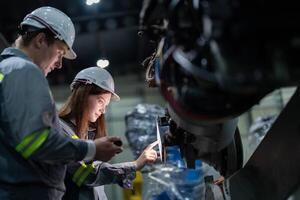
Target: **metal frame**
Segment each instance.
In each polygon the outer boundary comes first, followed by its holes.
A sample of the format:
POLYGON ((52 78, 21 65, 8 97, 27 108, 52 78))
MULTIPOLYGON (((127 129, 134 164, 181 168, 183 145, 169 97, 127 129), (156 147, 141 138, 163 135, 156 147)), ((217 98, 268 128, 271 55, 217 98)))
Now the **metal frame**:
POLYGON ((246 200, 279 200, 288 198, 300 185, 300 122, 299 118, 300 104, 300 90, 298 87, 293 96, 274 123, 263 140, 244 167, 225 181, 224 187, 224 191, 228 199, 237 200, 241 199, 246 200))

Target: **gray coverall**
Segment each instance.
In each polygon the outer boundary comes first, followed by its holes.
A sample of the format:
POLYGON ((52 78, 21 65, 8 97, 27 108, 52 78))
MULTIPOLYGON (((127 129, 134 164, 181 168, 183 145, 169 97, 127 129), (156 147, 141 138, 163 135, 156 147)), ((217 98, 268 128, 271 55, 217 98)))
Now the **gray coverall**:
POLYGON ((2 60, 0 63, 0 200, 26 200, 59 200, 63 195, 65 190, 64 181, 66 166, 70 161, 79 161, 84 159, 87 154, 88 148, 88 143, 82 140, 73 140, 65 135, 60 128, 54 102, 52 98, 48 84, 41 70, 23 52, 18 49, 9 47, 5 49, 1 54, 2 60))
MULTIPOLYGON (((136 168, 134 162, 127 162, 115 164, 108 164, 110 163, 95 161, 97 162, 89 163, 78 162, 76 163, 69 163, 67 168, 67 172, 65 180, 66 188, 66 193, 62 200, 105 200, 107 199, 106 195, 104 191, 104 185, 118 183, 121 187, 129 189, 132 188, 132 182, 135 177, 136 168)), ((59 120, 62 128, 69 137, 76 138, 76 136, 74 132, 75 128, 74 124, 70 121, 59 120)), ((95 134, 93 130, 89 130, 88 135, 88 139, 94 139, 95 134)))

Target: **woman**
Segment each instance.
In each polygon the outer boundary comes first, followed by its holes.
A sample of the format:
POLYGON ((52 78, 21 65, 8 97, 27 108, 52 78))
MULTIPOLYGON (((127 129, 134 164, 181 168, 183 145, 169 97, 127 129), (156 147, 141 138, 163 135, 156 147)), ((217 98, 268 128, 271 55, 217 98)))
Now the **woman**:
MULTIPOLYGON (((79 72, 76 76, 71 85, 72 94, 60 111, 61 125, 66 134, 75 139, 88 139, 93 140, 107 135, 104 115, 106 106, 109 104, 110 100, 120 100, 119 96, 114 91, 114 82, 109 72, 104 69, 97 67, 90 67, 79 72)), ((66 187, 66 193, 63 199, 88 199, 97 200, 107 199, 105 194, 103 185, 108 184, 116 183, 125 188, 131 188, 136 171, 141 169, 145 164, 154 162, 157 158, 156 150, 151 149, 158 143, 152 143, 147 147, 136 161, 116 164, 110 164, 103 162, 95 161, 92 163, 73 163, 68 165, 65 181, 66 187)))

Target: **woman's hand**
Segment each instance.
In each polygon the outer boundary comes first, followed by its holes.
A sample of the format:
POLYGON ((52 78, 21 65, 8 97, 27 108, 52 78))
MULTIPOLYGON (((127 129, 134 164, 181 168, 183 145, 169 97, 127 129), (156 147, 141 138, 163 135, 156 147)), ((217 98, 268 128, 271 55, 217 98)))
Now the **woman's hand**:
POLYGON ((155 141, 147 146, 143 152, 135 162, 136 166, 136 169, 139 170, 143 168, 145 164, 147 164, 155 162, 157 158, 157 152, 152 148, 158 144, 158 141, 155 141))

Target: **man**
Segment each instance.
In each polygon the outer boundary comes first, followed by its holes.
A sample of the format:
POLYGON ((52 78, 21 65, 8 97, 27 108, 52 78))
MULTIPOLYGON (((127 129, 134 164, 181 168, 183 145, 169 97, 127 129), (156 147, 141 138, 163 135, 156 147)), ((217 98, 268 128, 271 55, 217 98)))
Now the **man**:
MULTIPOLYGON (((94 159, 98 160, 107 161, 117 153, 121 153, 122 149, 112 143, 120 138, 114 137, 107 137, 93 141, 73 140, 63 134, 57 122, 58 117, 45 75, 57 68, 61 68, 62 58, 75 59, 76 55, 72 48, 75 36, 74 26, 69 17, 59 10, 51 7, 42 7, 35 10, 24 18, 19 28, 20 36, 16 39, 14 47, 7 48, 1 53, 0 74, 0 195, 0 200, 11 199, 56 199, 61 199, 64 189, 65 164, 74 161, 90 161, 94 159)), ((85 176, 84 170, 78 176, 85 176)))

